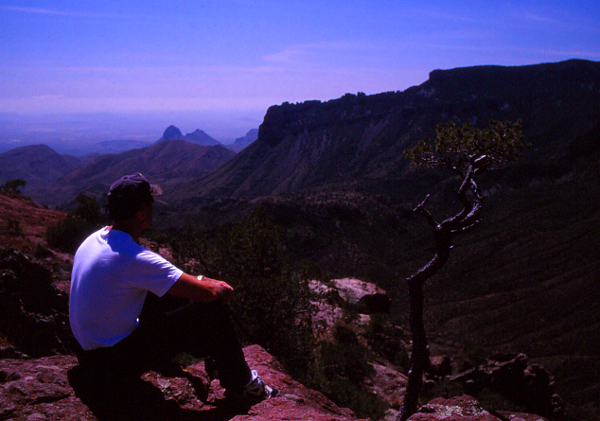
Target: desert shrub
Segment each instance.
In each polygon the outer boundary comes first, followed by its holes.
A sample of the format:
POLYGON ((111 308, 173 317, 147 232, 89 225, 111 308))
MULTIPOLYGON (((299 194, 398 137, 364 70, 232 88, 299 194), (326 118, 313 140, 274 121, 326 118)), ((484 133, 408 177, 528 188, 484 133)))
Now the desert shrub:
POLYGON ((89 225, 96 226, 100 225, 103 219, 103 214, 100 206, 96 198, 87 196, 83 194, 79 194, 76 198, 76 207, 69 213, 74 217, 79 218, 87 222, 89 225))
POLYGON ((480 403, 480 404, 483 409, 497 411, 504 411, 525 412, 527 409, 513 402, 500 393, 490 388, 485 388, 479 392, 476 397, 480 403))
POLYGON ((69 215, 64 219, 59 221, 47 229, 45 236, 47 242, 50 247, 68 253, 74 253, 83 240, 93 231, 93 228, 84 220, 69 215))
POLYGON ((294 263, 289 262, 283 248, 283 231, 274 224, 265 208, 258 207, 244 220, 236 224, 221 228, 213 236, 189 226, 170 244, 179 263, 194 273, 199 273, 226 281, 235 288, 235 296, 230 304, 234 320, 239 328, 240 338, 244 343, 258 343, 280 360, 288 372, 297 379, 308 384, 314 381, 315 359, 314 351, 315 345, 312 333, 311 307, 307 279, 318 277, 319 268, 306 262, 294 263))
POLYGON ((320 389, 332 400, 341 406, 351 408, 360 417, 368 417, 375 420, 382 418, 388 406, 363 386, 365 379, 374 374, 374 370, 368 362, 368 349, 359 342, 357 334, 352 326, 342 322, 337 322, 333 330, 334 341, 321 341, 319 345, 319 363, 321 379, 320 389))
POLYGON ((378 314, 380 315, 372 315, 371 319, 365 330, 365 337, 369 345, 374 352, 391 362, 397 367, 405 372, 408 370, 410 363, 409 353, 405 344, 403 341, 405 334, 401 328, 391 322, 388 315, 378 314))
POLYGON ((348 407, 361 416, 369 417, 374 420, 382 417, 387 408, 385 404, 363 387, 364 380, 373 373, 373 368, 367 363, 367 348, 360 344, 356 333, 349 322, 355 316, 348 312, 345 321, 338 322, 334 330, 334 341, 316 344, 312 329, 312 307, 309 301, 310 296, 307 281, 311 279, 328 280, 328 274, 322 271, 318 265, 307 262, 290 262, 283 247, 285 232, 273 222, 272 217, 264 207, 257 207, 245 220, 233 225, 222 227, 215 233, 199 231, 193 226, 186 227, 170 244, 178 263, 193 273, 199 273, 226 281, 232 285, 236 292, 230 305, 234 320, 239 327, 240 338, 246 343, 258 343, 278 358, 290 375, 307 386, 321 391, 341 406, 348 407))
POLYGON ((325 341, 320 344, 320 364, 323 374, 330 380, 340 377, 345 378, 354 384, 358 385, 370 374, 372 374, 372 368, 368 363, 366 356, 366 348, 359 344, 348 344, 336 342, 329 342, 325 341))
POLYGON ((16 236, 21 236, 23 232, 23 231, 18 220, 12 218, 8 218, 7 221, 6 227, 6 231, 9 235, 16 236))
POLYGON ((444 379, 438 382, 437 382, 430 387, 424 390, 422 398, 425 402, 438 397, 448 398, 462 395, 466 392, 463 387, 460 383, 456 382, 452 382, 447 379, 444 379))
POLYGON ((368 418, 372 420, 378 420, 383 418, 387 409, 387 405, 378 397, 343 378, 338 377, 331 380, 327 386, 323 391, 326 395, 340 406, 352 409, 359 418, 368 418))
POLYGON ((0 185, 0 190, 7 193, 15 195, 20 195, 20 192, 21 193, 19 189, 27 184, 27 181, 20 179, 15 179, 7 181, 6 182, 0 185))
POLYGON ((68 213, 66 218, 49 227, 46 232, 45 237, 47 242, 50 247, 69 253, 74 253, 86 237, 99 228, 103 217, 100 206, 95 198, 91 198, 81 194, 75 198, 78 204, 76 208, 68 213))
POLYGON ((485 363, 487 359, 487 352, 484 347, 478 344, 472 344, 468 343, 466 348, 466 352, 468 360, 468 362, 471 366, 476 367, 485 363))

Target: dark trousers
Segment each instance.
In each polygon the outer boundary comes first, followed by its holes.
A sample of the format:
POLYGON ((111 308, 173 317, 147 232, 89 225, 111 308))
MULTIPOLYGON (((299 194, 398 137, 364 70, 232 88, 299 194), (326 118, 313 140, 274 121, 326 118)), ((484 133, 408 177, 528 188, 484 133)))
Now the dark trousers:
POLYGON ((158 369, 169 365, 177 353, 187 353, 197 357, 211 356, 215 361, 222 387, 226 389, 239 392, 251 380, 251 374, 235 332, 227 306, 222 303, 204 303, 190 302, 167 296, 161 298, 149 293, 143 311, 139 318, 139 327, 128 337, 113 346, 89 351, 80 350, 77 354, 82 369, 104 376, 137 376, 150 369, 158 369))

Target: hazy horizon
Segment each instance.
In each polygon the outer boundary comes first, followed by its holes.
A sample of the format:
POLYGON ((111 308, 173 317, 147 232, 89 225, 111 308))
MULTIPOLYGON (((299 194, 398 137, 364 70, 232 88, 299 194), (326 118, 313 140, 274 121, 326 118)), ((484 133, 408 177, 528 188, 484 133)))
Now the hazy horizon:
POLYGON ((24 115, 0 113, 0 153, 18 147, 39 144, 46 144, 60 153, 79 155, 86 153, 89 145, 107 141, 130 140, 153 143, 161 138, 166 128, 172 125, 180 129, 184 135, 200 129, 216 140, 225 145, 231 144, 238 138, 245 136, 249 130, 257 129, 263 118, 257 119, 250 115, 201 115, 197 113, 154 113, 80 113, 24 115))
POLYGON ((269 0, 160 0, 152 2, 124 2, 117 0, 98 2, 74 2, 63 0, 0 0, 0 146, 37 143, 50 143, 76 147, 90 142, 125 139, 157 140, 168 125, 176 125, 184 134, 200 129, 225 144, 259 126, 269 106, 313 100, 325 101, 364 91, 367 95, 402 90, 425 82, 432 70, 483 65, 517 66, 562 61, 575 58, 600 61, 600 4, 597 0, 528 2, 512 0, 469 0, 451 3, 439 0, 426 0, 419 3, 404 0, 363 2, 356 0, 292 0, 284 2, 269 0))

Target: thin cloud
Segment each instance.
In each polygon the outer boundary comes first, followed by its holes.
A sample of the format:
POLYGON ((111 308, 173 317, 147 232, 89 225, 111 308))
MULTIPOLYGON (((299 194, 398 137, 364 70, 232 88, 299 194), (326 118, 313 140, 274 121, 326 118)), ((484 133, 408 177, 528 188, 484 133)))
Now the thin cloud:
POLYGON ((16 12, 32 14, 43 15, 64 16, 77 17, 100 18, 124 18, 127 16, 121 15, 98 13, 86 12, 70 11, 30 7, 8 6, 0 6, 0 9, 16 12))
POLYGON ((325 54, 329 55, 341 52, 350 52, 369 51, 378 48, 363 42, 341 41, 339 42, 331 42, 315 43, 291 45, 278 52, 264 56, 263 60, 268 63, 274 63, 284 65, 307 65, 314 64, 314 60, 320 58, 325 54))
POLYGON ((555 32, 559 30, 579 33, 584 32, 590 32, 597 33, 599 28, 598 24, 599 22, 596 14, 585 14, 575 13, 571 11, 558 9, 553 11, 551 16, 546 13, 528 10, 521 12, 515 12, 513 16, 515 21, 523 22, 529 28, 531 24, 547 28, 555 32))
POLYGON ((523 15, 522 14, 522 18, 528 21, 538 22, 543 23, 550 24, 554 24, 561 23, 554 19, 536 14, 532 13, 527 13, 523 15))
POLYGON ((461 22, 465 23, 470 22, 479 22, 479 18, 472 16, 467 15, 466 13, 462 14, 453 14, 441 12, 436 9, 431 9, 413 8, 408 10, 409 13, 422 18, 426 18, 445 21, 454 22, 461 22))

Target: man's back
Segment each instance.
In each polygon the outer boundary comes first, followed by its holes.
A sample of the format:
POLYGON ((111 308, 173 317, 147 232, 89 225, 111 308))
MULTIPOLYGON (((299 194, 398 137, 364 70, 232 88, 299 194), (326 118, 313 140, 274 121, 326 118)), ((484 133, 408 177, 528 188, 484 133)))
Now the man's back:
POLYGON ((160 296, 164 295, 183 272, 160 256, 136 244, 129 234, 106 227, 92 234, 82 243, 75 256, 71 282, 70 309, 71 327, 78 341, 85 350, 111 346, 132 333, 137 326, 137 319, 142 310, 148 290, 160 296))

